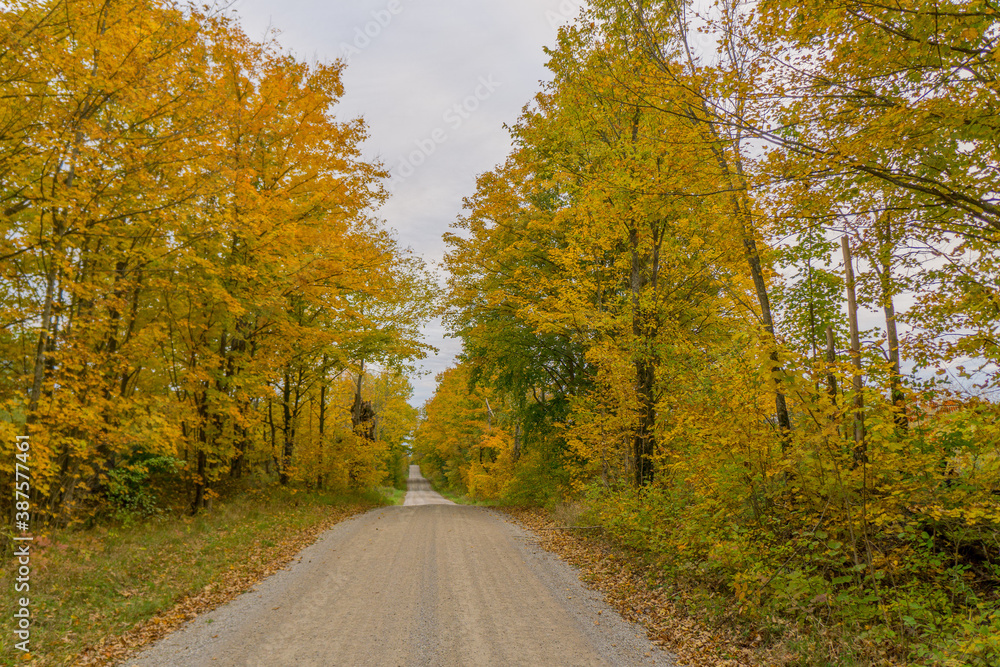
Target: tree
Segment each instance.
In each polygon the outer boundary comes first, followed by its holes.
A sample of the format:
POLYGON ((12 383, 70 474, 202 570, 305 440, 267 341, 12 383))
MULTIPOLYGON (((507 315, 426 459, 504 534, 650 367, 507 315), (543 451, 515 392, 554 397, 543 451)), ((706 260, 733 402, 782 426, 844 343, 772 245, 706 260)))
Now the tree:
POLYGON ((387 196, 379 184, 385 170, 361 159, 358 146, 366 134, 363 120, 337 121, 332 109, 343 92, 340 63, 307 65, 284 53, 274 41, 254 43, 225 15, 180 6, 166 0, 95 3, 88 0, 53 0, 5 5, 0 53, 0 201, 3 229, 0 269, 4 324, 0 340, 9 361, 2 375, 3 408, 36 438, 36 490, 51 516, 71 521, 78 499, 104 495, 109 471, 144 456, 174 456, 189 464, 178 472, 188 481, 194 512, 211 496, 211 485, 224 475, 241 476, 246 468, 271 459, 267 428, 282 429, 284 454, 279 473, 286 482, 295 462, 302 419, 315 388, 362 356, 402 366, 426 351, 416 333, 434 298, 423 265, 402 249, 372 212, 387 196))

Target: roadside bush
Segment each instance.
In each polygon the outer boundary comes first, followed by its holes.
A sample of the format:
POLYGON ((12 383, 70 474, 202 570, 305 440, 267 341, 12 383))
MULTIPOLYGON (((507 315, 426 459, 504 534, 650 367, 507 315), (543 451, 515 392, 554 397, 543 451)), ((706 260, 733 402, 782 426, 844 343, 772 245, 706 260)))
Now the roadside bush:
POLYGON ((107 478, 105 496, 111 512, 117 519, 132 516, 144 518, 158 514, 162 510, 157 506, 158 498, 154 490, 155 485, 150 482, 158 473, 171 473, 183 466, 184 462, 170 456, 157 456, 138 453, 132 460, 105 473, 107 478))

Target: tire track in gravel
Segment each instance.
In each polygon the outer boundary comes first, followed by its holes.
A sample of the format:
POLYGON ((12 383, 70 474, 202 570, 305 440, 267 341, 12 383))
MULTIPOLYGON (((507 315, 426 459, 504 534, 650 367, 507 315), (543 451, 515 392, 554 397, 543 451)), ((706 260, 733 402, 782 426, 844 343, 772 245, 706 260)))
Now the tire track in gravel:
POLYGON ((450 504, 431 490, 417 470, 410 483, 425 503, 377 509, 337 525, 303 551, 289 568, 260 583, 250 592, 198 619, 137 656, 128 664, 147 667, 198 665, 372 665, 376 666, 527 665, 673 665, 672 658, 649 643, 643 630, 625 622, 579 581, 574 570, 537 546, 533 536, 490 510, 450 504))

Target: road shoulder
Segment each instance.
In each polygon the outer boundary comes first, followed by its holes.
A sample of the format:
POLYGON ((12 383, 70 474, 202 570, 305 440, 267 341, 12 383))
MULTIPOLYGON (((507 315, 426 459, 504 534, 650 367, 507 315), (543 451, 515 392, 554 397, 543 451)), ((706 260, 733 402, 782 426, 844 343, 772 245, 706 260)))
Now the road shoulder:
POLYGON ((650 570, 639 563, 635 555, 612 545, 589 530, 569 529, 557 526, 543 510, 534 508, 503 508, 499 510, 513 523, 532 535, 538 546, 573 567, 584 585, 625 620, 642 628, 645 635, 652 644, 675 655, 678 663, 698 667, 749 667, 763 664, 753 647, 743 643, 736 637, 708 628, 684 612, 670 597, 667 591, 650 584, 650 570))

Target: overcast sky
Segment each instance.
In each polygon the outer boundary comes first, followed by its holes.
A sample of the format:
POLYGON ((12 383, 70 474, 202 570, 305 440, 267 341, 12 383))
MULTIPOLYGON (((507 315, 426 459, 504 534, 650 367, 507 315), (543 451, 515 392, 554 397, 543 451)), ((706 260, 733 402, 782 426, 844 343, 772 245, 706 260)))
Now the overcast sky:
MULTIPOLYGON (((581 4, 575 0, 239 0, 233 5, 250 37, 261 39, 269 27, 280 31, 278 41, 302 60, 330 62, 341 57, 350 62, 344 77, 346 93, 336 113, 341 118, 364 116, 371 136, 365 147, 366 158, 379 160, 393 172, 389 186, 394 196, 378 213, 397 233, 402 245, 411 247, 430 263, 439 264, 444 252, 442 237, 461 210, 461 200, 474 192, 476 176, 503 161, 510 150, 509 136, 502 125, 516 121, 523 107, 539 89, 539 81, 547 77, 543 47, 554 44, 558 26, 575 17, 581 4)), ((412 403, 419 407, 434 393, 434 375, 451 365, 460 343, 446 337, 438 322, 426 328, 426 341, 442 351, 422 364, 427 375, 412 378, 415 391, 412 403)))
MULTIPOLYGON (((248 0, 236 0, 233 6, 250 37, 261 39, 270 27, 279 31, 278 41, 302 60, 331 62, 340 57, 350 62, 344 77, 346 93, 336 113, 342 119, 364 116, 371 136, 364 147, 365 157, 381 161, 393 174, 388 185, 394 196, 378 213, 397 232, 401 245, 411 247, 433 265, 440 263, 444 252, 442 237, 461 210, 461 200, 474 192, 476 176, 503 161, 510 150, 509 136, 502 126, 514 122, 548 76, 543 48, 554 44, 558 26, 575 18, 582 0, 248 0)), ((425 328, 425 341, 441 350, 422 364, 425 375, 411 378, 415 390, 411 404, 421 406, 434 393, 434 375, 451 366, 460 348, 457 340, 446 338, 439 322, 425 328)), ((863 309, 862 328, 882 325, 881 313, 863 309)), ((909 300, 901 299, 896 311, 903 311, 909 300)))

